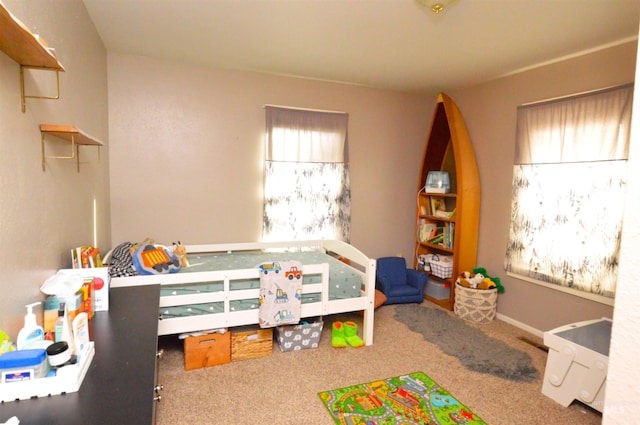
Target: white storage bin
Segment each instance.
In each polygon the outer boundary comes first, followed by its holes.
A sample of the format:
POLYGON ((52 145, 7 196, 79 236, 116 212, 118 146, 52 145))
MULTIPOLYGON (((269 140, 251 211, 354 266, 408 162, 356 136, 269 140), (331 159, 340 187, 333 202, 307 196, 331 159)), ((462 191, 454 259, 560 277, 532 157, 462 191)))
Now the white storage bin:
POLYGON ((443 279, 447 279, 452 277, 453 261, 453 257, 449 255, 427 254, 425 257, 427 263, 430 265, 431 273, 436 276, 443 279))
POLYGON ((544 333, 544 343, 549 349, 542 389, 543 394, 565 407, 569 406, 573 400, 578 400, 602 413, 606 388, 612 320, 607 318, 603 318, 575 323, 550 330, 544 333))
POLYGON ((89 342, 86 347, 79 356, 79 363, 75 365, 65 366, 63 373, 59 370, 57 376, 41 378, 27 381, 0 384, 0 401, 5 402, 57 395, 79 391, 85 376, 93 359, 95 351, 93 342, 89 342))

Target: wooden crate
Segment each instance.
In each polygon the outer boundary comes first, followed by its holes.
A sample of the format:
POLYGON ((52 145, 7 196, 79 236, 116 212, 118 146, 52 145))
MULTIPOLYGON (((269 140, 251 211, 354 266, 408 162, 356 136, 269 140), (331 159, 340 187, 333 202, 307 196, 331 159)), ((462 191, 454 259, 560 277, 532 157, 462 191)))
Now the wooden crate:
POLYGON ((229 331, 222 334, 214 333, 198 336, 191 336, 184 339, 184 353, 185 369, 189 370, 229 363, 231 360, 230 339, 231 340, 229 331))
POLYGON ((271 328, 267 329, 263 329, 255 327, 242 327, 231 330, 231 361, 238 361, 272 355, 273 337, 273 332, 271 328))

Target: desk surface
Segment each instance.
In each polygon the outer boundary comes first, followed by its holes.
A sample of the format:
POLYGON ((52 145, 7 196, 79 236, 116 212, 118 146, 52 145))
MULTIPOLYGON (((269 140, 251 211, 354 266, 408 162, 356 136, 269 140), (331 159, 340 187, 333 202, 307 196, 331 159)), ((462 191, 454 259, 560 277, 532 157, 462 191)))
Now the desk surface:
POLYGON ((0 424, 17 415, 21 425, 94 424, 112 425, 141 424, 152 424, 154 420, 155 403, 153 402, 156 367, 159 284, 133 287, 111 288, 110 293, 110 311, 96 313, 90 324, 90 335, 95 344, 95 356, 79 391, 74 393, 34 399, 0 403, 0 424))

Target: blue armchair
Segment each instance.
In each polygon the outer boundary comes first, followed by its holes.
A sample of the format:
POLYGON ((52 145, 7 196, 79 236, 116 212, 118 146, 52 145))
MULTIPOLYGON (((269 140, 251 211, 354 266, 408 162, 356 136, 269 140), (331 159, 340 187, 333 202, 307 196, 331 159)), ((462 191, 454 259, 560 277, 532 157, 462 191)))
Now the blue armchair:
POLYGON ((401 257, 384 257, 377 260, 376 279, 376 288, 385 294, 387 298, 385 304, 416 303, 422 303, 424 295, 425 286, 428 279, 428 274, 407 268, 405 259, 401 257))

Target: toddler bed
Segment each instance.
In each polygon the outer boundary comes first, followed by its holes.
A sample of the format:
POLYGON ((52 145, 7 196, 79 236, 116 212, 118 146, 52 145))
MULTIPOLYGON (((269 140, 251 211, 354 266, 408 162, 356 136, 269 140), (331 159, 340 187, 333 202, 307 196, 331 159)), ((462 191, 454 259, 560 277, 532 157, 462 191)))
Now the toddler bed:
POLYGON ((187 245, 189 266, 171 274, 111 277, 111 287, 160 284, 161 290, 158 333, 164 335, 240 326, 258 323, 259 291, 259 270, 257 266, 262 263, 294 260, 302 262, 303 274, 301 318, 364 310, 362 337, 366 345, 371 345, 373 341, 375 278, 375 260, 369 258, 353 246, 341 241, 331 240, 316 241, 195 245, 187 245))

